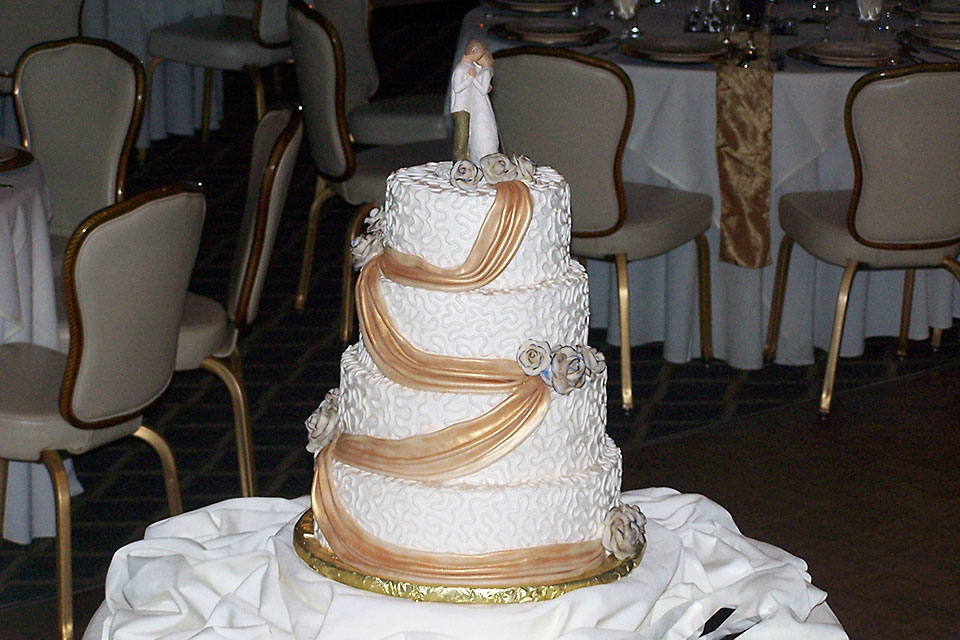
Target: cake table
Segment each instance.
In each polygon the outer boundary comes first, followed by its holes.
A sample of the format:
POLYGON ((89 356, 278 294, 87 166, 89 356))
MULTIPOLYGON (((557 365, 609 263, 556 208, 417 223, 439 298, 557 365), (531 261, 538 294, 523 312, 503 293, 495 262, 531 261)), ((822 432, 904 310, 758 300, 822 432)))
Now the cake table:
POLYGON ((704 638, 716 640, 741 631, 740 640, 770 639, 837 640, 848 638, 826 602, 826 593, 811 584, 805 562, 776 547, 742 536, 729 513, 705 497, 661 487, 623 493, 624 502, 638 505, 647 517, 647 549, 638 568, 620 582, 577 590, 546 602, 505 605, 461 605, 410 601, 354 589, 318 575, 297 556, 292 541, 294 524, 309 506, 309 499, 250 498, 232 499, 159 522, 147 528, 144 539, 121 548, 114 557, 106 579, 106 597, 83 636, 84 640, 185 639, 344 639, 425 640, 509 638, 618 640, 704 638), (733 610, 717 628, 717 611, 733 610), (702 636, 704 624, 713 617, 711 629, 702 636))

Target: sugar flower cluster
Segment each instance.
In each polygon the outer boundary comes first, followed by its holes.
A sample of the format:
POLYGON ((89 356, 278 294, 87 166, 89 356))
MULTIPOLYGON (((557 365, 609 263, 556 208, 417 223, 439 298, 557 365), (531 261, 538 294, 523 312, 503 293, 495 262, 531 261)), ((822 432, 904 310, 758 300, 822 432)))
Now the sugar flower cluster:
POLYGON ((604 549, 619 560, 623 560, 637 554, 642 548, 646 541, 645 532, 646 518, 637 506, 621 503, 611 509, 607 514, 604 520, 604 528, 601 540, 604 549))
POLYGON ((354 269, 359 270, 384 250, 384 234, 382 226, 383 217, 381 209, 373 208, 365 220, 366 232, 357 236, 351 240, 351 252, 354 269))
POLYGON ((318 452, 334 440, 339 431, 339 407, 340 389, 336 388, 328 391, 323 400, 318 407, 308 418, 305 422, 308 434, 307 450, 316 456, 318 452))
POLYGON ((527 340, 521 345, 517 355, 517 361, 522 371, 529 376, 539 375, 544 382, 559 394, 565 395, 576 389, 583 387, 586 379, 602 374, 606 369, 606 363, 603 354, 595 348, 585 345, 552 347, 547 341, 537 340, 527 340))
POLYGON ((535 164, 525 155, 515 155, 510 158, 500 152, 481 157, 479 166, 467 159, 457 161, 452 168, 450 178, 451 184, 464 191, 471 192, 476 190, 483 179, 489 184, 515 180, 533 181, 536 168, 535 164))

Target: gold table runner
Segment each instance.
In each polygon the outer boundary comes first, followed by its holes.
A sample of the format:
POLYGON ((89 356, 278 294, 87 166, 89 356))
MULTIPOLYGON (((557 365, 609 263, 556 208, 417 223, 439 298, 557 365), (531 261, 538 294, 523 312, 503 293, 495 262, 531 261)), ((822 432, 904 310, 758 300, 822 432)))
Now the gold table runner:
MULTIPOLYGON (((773 75, 769 60, 770 35, 759 33, 754 36, 758 56, 744 68, 735 60, 718 62, 716 72, 716 149, 721 200, 720 243, 720 261, 755 269, 770 264, 770 213, 773 75)), ((734 42, 744 44, 747 34, 735 33, 734 42)))

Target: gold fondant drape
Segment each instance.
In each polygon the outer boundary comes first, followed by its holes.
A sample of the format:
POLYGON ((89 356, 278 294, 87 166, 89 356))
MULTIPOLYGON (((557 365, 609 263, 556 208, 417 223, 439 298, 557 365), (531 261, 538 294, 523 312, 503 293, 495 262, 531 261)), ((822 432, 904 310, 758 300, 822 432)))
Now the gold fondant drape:
POLYGON ((464 263, 457 268, 439 268, 418 257, 388 249, 364 267, 357 282, 357 308, 365 347, 382 373, 398 384, 425 391, 506 394, 506 398, 483 415, 428 433, 397 440, 343 433, 317 456, 312 498, 315 521, 334 554, 358 571, 394 580, 482 587, 554 582, 572 579, 605 560, 605 552, 599 540, 488 553, 479 555, 427 552, 398 547, 370 535, 352 519, 337 497, 332 471, 334 460, 387 475, 418 480, 439 480, 458 477, 483 468, 510 452, 539 425, 549 405, 549 390, 539 376, 526 376, 515 361, 498 359, 458 358, 427 353, 415 347, 392 325, 380 287, 382 276, 409 286, 450 291, 472 290, 487 285, 500 275, 513 258, 529 226, 533 204, 527 187, 517 180, 498 184, 495 200, 464 263))
POLYGON ((769 35, 754 34, 758 57, 746 68, 726 61, 718 63, 716 71, 716 148, 721 199, 720 244, 720 260, 742 267, 757 268, 770 264, 770 167, 771 155, 773 76, 769 61, 769 35))

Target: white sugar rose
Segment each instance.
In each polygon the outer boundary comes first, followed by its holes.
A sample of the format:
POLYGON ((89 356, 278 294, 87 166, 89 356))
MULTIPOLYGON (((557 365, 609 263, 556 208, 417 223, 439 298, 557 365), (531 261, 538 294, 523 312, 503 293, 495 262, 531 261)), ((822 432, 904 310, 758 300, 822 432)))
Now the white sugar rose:
POLYGON ((549 343, 545 341, 528 340, 521 344, 517 357, 517 361, 520 367, 526 375, 530 376, 539 375, 549 367, 551 360, 551 351, 549 343))
POLYGON ((306 449, 315 455, 334 439, 339 430, 339 389, 332 389, 327 394, 316 410, 309 416, 305 423, 308 433, 308 441, 306 449))
POLYGON ((532 182, 534 179, 536 167, 532 160, 524 155, 520 154, 513 156, 512 163, 516 171, 518 179, 532 182))
POLYGON ((539 375, 558 393, 564 396, 575 389, 581 388, 585 383, 586 366, 578 350, 570 346, 562 346, 553 351, 549 367, 539 375))
POLYGON ((604 528, 601 540, 604 549, 619 560, 623 560, 636 554, 645 543, 645 530, 646 518, 638 507, 621 503, 610 510, 604 520, 604 528))
POLYGON ((353 265, 356 270, 360 270, 375 257, 384 251, 383 233, 377 229, 364 234, 359 235, 351 241, 351 249, 353 265))
POLYGON ((510 160, 506 155, 499 153, 495 153, 485 156, 480 159, 480 165, 487 182, 490 184, 495 184, 501 182, 517 180, 517 172, 510 160))
POLYGON ((593 347, 587 346, 580 346, 579 351, 580 355, 584 362, 589 375, 595 375, 603 373, 607 367, 603 353, 593 347))
POLYGON ((365 219, 364 222, 368 231, 379 231, 382 229, 382 225, 384 218, 382 209, 378 208, 373 208, 365 219))
POLYGON ((455 163, 452 168, 450 179, 451 184, 462 190, 470 192, 475 191, 483 176, 483 174, 478 166, 469 160, 464 159, 455 163))

